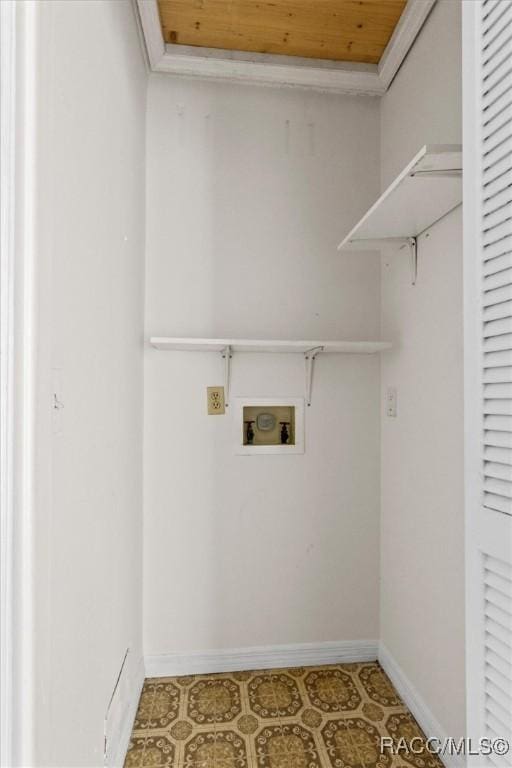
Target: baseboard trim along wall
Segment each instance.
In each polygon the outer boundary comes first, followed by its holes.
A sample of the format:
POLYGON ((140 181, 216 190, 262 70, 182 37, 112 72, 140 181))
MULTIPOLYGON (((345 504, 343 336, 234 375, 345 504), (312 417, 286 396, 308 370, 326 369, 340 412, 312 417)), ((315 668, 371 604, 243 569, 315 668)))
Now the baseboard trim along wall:
MULTIPOLYGON (((146 656, 143 663, 139 665, 133 685, 133 694, 127 709, 115 757, 111 764, 115 768, 122 768, 126 754, 141 692, 145 677, 166 677, 193 674, 203 674, 258 669, 345 663, 378 661, 392 682, 404 703, 417 721, 427 738, 435 737, 441 741, 449 738, 417 690, 385 646, 375 640, 357 640, 253 647, 163 654, 146 656)), ((447 768, 464 768, 466 762, 462 756, 446 754, 440 757, 447 768)))
POLYGON ((230 672, 244 670, 358 662, 376 661, 378 653, 378 642, 374 640, 357 640, 286 645, 264 646, 183 653, 174 653, 145 656, 146 673, 148 677, 161 677, 191 674, 230 672))
POLYGON ((123 768, 129 745, 134 722, 146 674, 143 660, 141 659, 133 678, 133 683, 131 687, 131 693, 128 705, 124 714, 118 742, 116 747, 113 751, 113 760, 106 760, 106 765, 110 768, 123 768))
MULTIPOLYGON (((415 687, 383 643, 379 644, 378 661, 396 689, 404 703, 417 721, 427 738, 436 738, 443 742, 448 736, 435 717, 415 687)), ((466 763, 463 756, 447 754, 439 757, 447 768, 464 768, 466 763)))

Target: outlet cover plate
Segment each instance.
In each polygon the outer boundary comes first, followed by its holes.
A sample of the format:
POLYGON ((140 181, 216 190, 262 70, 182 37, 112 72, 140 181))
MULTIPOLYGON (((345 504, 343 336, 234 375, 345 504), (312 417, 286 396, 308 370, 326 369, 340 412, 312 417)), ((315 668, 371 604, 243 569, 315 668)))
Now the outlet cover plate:
POLYGON ((207 403, 208 415, 221 415, 225 414, 225 404, 224 387, 222 386, 207 387, 207 403))

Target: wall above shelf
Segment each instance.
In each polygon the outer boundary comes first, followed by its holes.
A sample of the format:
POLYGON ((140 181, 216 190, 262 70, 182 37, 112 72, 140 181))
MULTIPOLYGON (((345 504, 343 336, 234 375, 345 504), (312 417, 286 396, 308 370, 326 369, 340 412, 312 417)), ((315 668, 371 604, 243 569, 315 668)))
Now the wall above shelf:
POLYGON ((417 237, 462 203, 462 149, 460 145, 425 145, 340 243, 338 247, 339 251, 378 250, 387 244, 395 244, 402 248, 406 246, 410 249, 412 280, 415 285, 417 269, 417 237))
POLYGON ((150 337, 149 342, 152 347, 161 351, 212 352, 221 354, 225 364, 225 404, 229 406, 229 392, 231 361, 234 353, 298 353, 304 356, 306 372, 306 396, 307 406, 311 405, 311 398, 313 371, 315 359, 320 354, 349 354, 364 355, 375 354, 391 348, 392 344, 388 342, 378 341, 310 341, 276 340, 232 339, 187 338, 163 337, 150 337))

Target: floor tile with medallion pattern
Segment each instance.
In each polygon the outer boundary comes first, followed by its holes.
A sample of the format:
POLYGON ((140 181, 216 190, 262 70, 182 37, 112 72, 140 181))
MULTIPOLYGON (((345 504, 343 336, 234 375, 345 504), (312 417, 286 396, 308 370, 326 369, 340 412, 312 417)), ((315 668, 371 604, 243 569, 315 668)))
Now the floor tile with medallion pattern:
POLYGON ((124 768, 443 768, 439 759, 421 747, 423 734, 377 662, 239 672, 219 674, 146 679, 142 692, 124 768), (414 744, 414 752, 401 749, 398 756, 381 749, 380 736, 392 737, 397 745, 414 744))

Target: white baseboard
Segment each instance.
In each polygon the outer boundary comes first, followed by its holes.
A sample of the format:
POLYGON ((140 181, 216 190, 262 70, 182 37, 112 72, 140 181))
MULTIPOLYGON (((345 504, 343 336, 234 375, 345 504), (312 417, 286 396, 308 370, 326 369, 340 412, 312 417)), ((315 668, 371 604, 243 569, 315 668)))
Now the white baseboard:
POLYGON ((378 642, 374 640, 357 640, 254 647, 213 650, 201 652, 175 653, 145 656, 145 666, 148 677, 161 677, 193 674, 227 672, 256 669, 302 666, 357 662, 376 661, 378 653, 378 642))
POLYGON ((111 763, 109 763, 109 768, 123 768, 128 749, 133 726, 143 685, 145 678, 145 669, 142 657, 134 675, 133 682, 130 693, 130 699, 124 715, 118 743, 111 763))
MULTIPOLYGON (((404 703, 417 721, 427 738, 436 738, 442 741, 449 737, 443 729, 426 703, 390 653, 383 643, 380 643, 378 655, 379 662, 396 689, 404 703)), ((463 756, 446 754, 440 757, 447 768, 463 768, 466 764, 463 756)))
MULTIPOLYGON (((427 737, 436 737, 443 742, 447 735, 419 693, 384 645, 375 640, 359 640, 253 647, 152 655, 146 656, 138 677, 136 688, 120 741, 115 767, 122 766, 127 749, 144 678, 144 669, 148 677, 166 677, 191 674, 230 672, 245 670, 373 661, 377 659, 397 690, 401 698, 417 721, 427 737)), ((461 755, 444 755, 442 759, 447 768, 464 768, 466 762, 461 755)))

